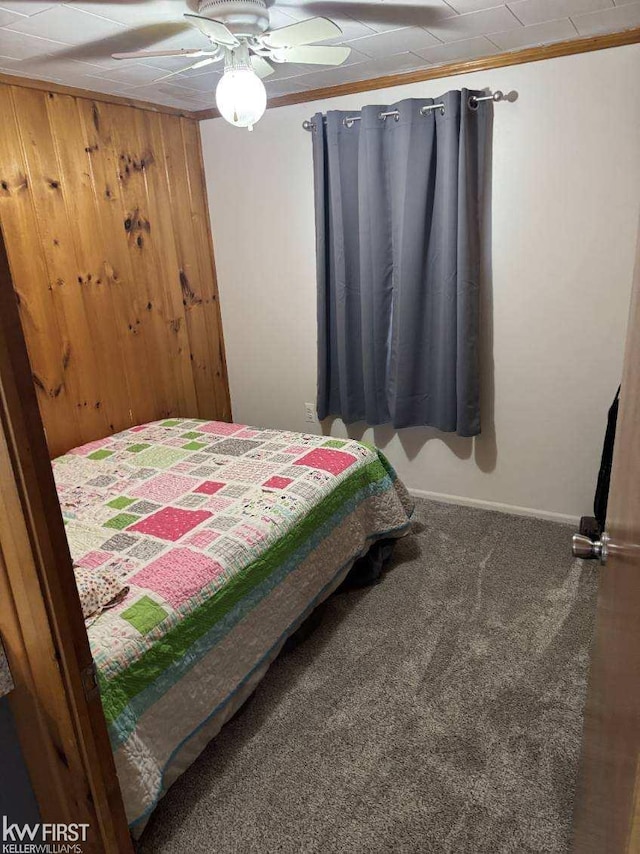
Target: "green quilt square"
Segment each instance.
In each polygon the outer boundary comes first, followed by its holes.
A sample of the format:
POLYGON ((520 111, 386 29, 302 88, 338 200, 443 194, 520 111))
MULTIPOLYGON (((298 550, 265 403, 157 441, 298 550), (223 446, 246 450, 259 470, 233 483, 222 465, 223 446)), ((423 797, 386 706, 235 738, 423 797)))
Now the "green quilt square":
POLYGON ((344 441, 333 439, 331 439, 323 443, 323 447, 336 448, 340 448, 346 445, 346 442, 344 441))
POLYGON ((129 463, 143 467, 163 469, 169 468, 186 458, 190 454, 186 450, 169 447, 165 445, 154 445, 128 458, 129 463))
POLYGON ((123 509, 136 501, 136 499, 129 498, 125 496, 120 496, 113 499, 106 504, 115 509, 123 509))
POLYGON ((182 434, 181 438, 188 439, 198 439, 203 437, 203 433, 195 431, 190 431, 183 434, 182 434))
POLYGON ((149 632, 163 621, 168 616, 167 611, 147 596, 143 596, 130 607, 121 613, 121 617, 126 620, 143 635, 149 632))
POLYGON ((127 451, 134 453, 138 453, 150 447, 150 443, 138 443, 127 446, 127 451))
POLYGON ((94 460, 101 460, 113 455, 114 452, 109 450, 103 449, 95 451, 88 455, 88 458, 94 460))
POLYGON ((185 449, 195 451, 199 450, 206 447, 206 443, 192 441, 182 446, 185 449))
POLYGON ((137 521, 140 517, 139 515, 128 513, 121 513, 114 517, 103 523, 103 527, 113 528, 118 530, 122 530, 137 521))
POLYGON ((163 422, 162 422, 161 426, 166 427, 173 427, 178 425, 182 423, 182 419, 170 419, 163 422))

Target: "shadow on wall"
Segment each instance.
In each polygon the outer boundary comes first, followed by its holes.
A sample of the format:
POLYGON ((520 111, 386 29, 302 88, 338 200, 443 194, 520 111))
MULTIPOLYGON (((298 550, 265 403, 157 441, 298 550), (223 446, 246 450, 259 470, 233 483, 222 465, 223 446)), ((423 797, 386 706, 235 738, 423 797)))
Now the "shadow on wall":
MULTIPOLYGON (((412 462, 429 441, 441 441, 460 459, 474 459, 478 468, 487 474, 495 470, 497 459, 497 441, 494 416, 495 392, 493 344, 494 333, 493 314, 492 243, 492 149, 489 145, 484 158, 484 177, 483 208, 481 215, 482 264, 480 274, 480 340, 479 355, 480 361, 481 435, 472 438, 462 437, 452 433, 446 433, 430 427, 415 427, 396 430, 390 424, 373 427, 373 441, 376 446, 384 450, 396 434, 407 457, 412 462)), ((350 438, 360 441, 369 427, 363 422, 344 426, 350 438)), ((324 435, 331 435, 338 418, 330 417, 321 422, 321 428, 324 435)), ((515 100, 517 93, 513 92, 506 96, 506 100, 515 100)), ((491 127, 489 139, 493 136, 491 127)))

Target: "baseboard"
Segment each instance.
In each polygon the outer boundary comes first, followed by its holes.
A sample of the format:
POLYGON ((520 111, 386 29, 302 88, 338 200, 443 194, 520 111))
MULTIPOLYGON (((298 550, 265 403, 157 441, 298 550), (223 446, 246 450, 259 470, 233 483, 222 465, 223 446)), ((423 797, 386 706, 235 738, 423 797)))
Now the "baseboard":
POLYGON ((409 493, 415 497, 428 499, 444 503, 481 508, 509 514, 530 517, 579 526, 580 517, 576 516, 531 508, 512 505, 479 499, 433 492, 419 489, 409 489, 409 493))

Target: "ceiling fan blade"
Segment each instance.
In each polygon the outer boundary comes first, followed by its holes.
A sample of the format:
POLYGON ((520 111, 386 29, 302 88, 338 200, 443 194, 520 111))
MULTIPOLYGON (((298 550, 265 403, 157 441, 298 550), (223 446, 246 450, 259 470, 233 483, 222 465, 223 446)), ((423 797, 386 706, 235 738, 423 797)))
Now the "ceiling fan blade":
POLYGON ((275 69, 270 64, 267 60, 260 56, 252 55, 250 59, 251 64, 255 73, 262 79, 267 77, 274 73, 275 69))
POLYGON ((271 57, 275 62, 290 62, 304 64, 308 64, 331 65, 335 66, 343 64, 351 53, 351 48, 346 46, 330 46, 311 45, 279 49, 272 52, 271 57))
POLYGON ((115 59, 128 59, 168 57, 178 57, 182 56, 189 57, 196 57, 206 55, 207 51, 200 49, 188 49, 163 50, 146 50, 127 52, 114 53, 110 56, 115 59))
POLYGON ((170 78, 181 74, 188 71, 206 66, 217 61, 222 56, 215 55, 199 61, 186 67, 163 75, 157 78, 152 82, 156 83, 163 82, 170 78))
POLYGON ((202 59, 190 66, 188 70, 201 68, 209 65, 218 61, 222 58, 222 53, 216 53, 216 55, 213 55, 204 59, 202 59))
MULTIPOLYGON (((378 31, 413 26, 418 26, 428 29, 432 25, 439 23, 450 14, 442 6, 423 2, 404 0, 389 2, 384 0, 305 0, 304 9, 306 13, 311 14, 352 18, 378 31)), ((300 0, 277 0, 277 7, 288 14, 288 7, 294 8, 298 14, 301 4, 300 0)))
POLYGON ((315 17, 292 24, 266 33, 261 39, 262 43, 271 48, 277 48, 292 47, 310 44, 314 42, 321 41, 341 35, 342 31, 340 27, 328 18, 320 17, 315 17))
POLYGON ((240 42, 226 26, 219 22, 203 16, 190 13, 185 13, 184 17, 195 25, 206 36, 217 43, 226 47, 235 47, 239 46, 240 42))
MULTIPOLYGON (((161 49, 157 46, 171 39, 172 44, 180 44, 178 37, 191 32, 190 24, 182 20, 177 22, 168 21, 142 25, 128 29, 124 29, 116 34, 66 47, 56 51, 56 58, 60 59, 64 58, 90 62, 96 59, 108 59, 115 53, 135 52, 145 49, 161 49)), ((168 51, 170 47, 165 47, 164 54, 168 51)))

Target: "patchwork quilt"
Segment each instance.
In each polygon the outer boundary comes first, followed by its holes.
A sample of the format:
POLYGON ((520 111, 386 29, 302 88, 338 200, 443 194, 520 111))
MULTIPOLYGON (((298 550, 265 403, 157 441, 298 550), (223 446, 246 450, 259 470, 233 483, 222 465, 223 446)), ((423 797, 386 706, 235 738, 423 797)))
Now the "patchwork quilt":
POLYGON ((376 538, 400 536, 407 531, 413 503, 382 453, 358 442, 225 423, 177 418, 140 426, 76 449, 54 461, 53 467, 72 557, 82 575, 109 572, 124 590, 112 606, 89 621, 88 633, 130 826, 140 828, 180 768, 195 758, 192 746, 213 735, 253 687, 290 633, 341 582, 353 562, 376 538))

